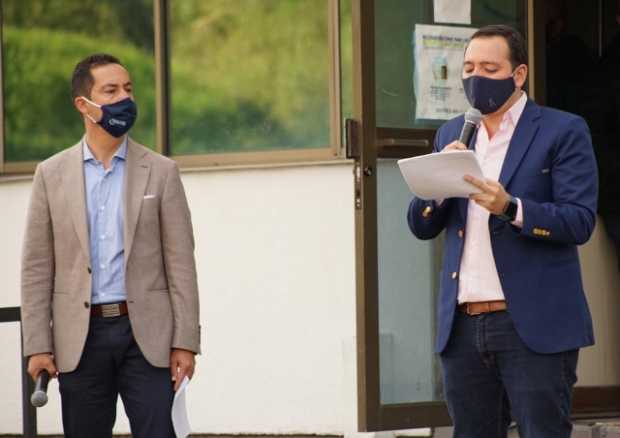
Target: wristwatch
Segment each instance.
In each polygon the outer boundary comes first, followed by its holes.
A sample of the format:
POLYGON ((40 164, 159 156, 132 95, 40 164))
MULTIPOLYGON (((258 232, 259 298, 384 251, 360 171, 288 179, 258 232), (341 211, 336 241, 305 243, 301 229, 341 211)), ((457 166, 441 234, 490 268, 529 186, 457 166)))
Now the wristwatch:
POLYGON ((515 221, 517 213, 518 207, 518 203, 516 198, 510 195, 510 200, 506 204, 502 213, 503 214, 498 215, 499 219, 507 222, 511 222, 515 221))

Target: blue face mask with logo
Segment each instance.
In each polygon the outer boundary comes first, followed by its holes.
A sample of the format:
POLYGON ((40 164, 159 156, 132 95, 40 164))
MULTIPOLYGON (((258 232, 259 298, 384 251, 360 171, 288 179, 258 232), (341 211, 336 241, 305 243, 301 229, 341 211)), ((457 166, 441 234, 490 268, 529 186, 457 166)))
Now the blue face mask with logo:
POLYGON ((498 110, 505 104, 515 91, 516 87, 513 76, 503 79, 493 79, 477 75, 462 79, 463 85, 466 96, 471 106, 478 110, 483 114, 491 114, 498 110))
POLYGON ((126 134, 133 125, 137 117, 137 106, 131 98, 126 98, 113 104, 99 105, 82 96, 85 101, 101 109, 103 114, 99 121, 94 120, 90 115, 86 114, 93 123, 97 123, 107 132, 114 137, 118 138, 126 134))

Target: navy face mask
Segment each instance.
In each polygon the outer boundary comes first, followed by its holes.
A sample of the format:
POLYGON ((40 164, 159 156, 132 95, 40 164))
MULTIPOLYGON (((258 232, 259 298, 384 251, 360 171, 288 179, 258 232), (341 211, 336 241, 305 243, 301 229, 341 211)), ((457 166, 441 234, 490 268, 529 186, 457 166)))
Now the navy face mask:
POLYGON ((493 79, 476 75, 463 79, 464 90, 467 98, 472 107, 476 108, 483 114, 490 114, 495 112, 502 107, 515 91, 516 87, 513 76, 503 79, 493 79))
POLYGON ((129 97, 112 104, 102 105, 97 104, 82 96, 85 101, 97 107, 101 108, 102 112, 102 116, 99 121, 95 121, 90 115, 86 114, 93 122, 99 124, 107 132, 114 137, 118 138, 127 133, 134 123, 137 117, 137 106, 133 100, 129 97))

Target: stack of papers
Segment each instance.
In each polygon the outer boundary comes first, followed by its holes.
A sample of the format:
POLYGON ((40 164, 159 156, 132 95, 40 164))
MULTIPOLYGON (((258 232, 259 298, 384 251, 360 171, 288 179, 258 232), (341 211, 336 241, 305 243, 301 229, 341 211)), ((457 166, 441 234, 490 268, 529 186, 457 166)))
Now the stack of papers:
POLYGON ((398 160, 398 164, 402 174, 410 190, 419 198, 426 200, 435 200, 456 197, 468 198, 471 194, 480 193, 479 189, 464 180, 464 176, 469 175, 484 180, 483 172, 473 150, 436 153, 398 160))

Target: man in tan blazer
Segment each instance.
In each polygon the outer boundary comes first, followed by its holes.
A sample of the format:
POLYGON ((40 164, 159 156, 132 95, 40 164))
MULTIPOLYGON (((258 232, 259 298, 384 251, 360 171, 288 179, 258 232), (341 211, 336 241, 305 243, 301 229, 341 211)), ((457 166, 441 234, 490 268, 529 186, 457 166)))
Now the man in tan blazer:
POLYGON ((43 370, 58 377, 62 403, 63 426, 67 437, 111 437, 115 419, 117 396, 121 395, 134 437, 174 437, 170 414, 174 392, 185 376, 191 378, 194 371, 194 355, 200 352, 199 306, 194 255, 194 243, 190 214, 177 166, 174 162, 134 142, 126 135, 137 115, 129 73, 115 57, 104 54, 88 56, 76 66, 72 80, 73 102, 84 121, 85 135, 80 142, 41 163, 35 173, 24 241, 22 265, 22 317, 24 354, 29 357, 29 371, 34 379, 43 370))

